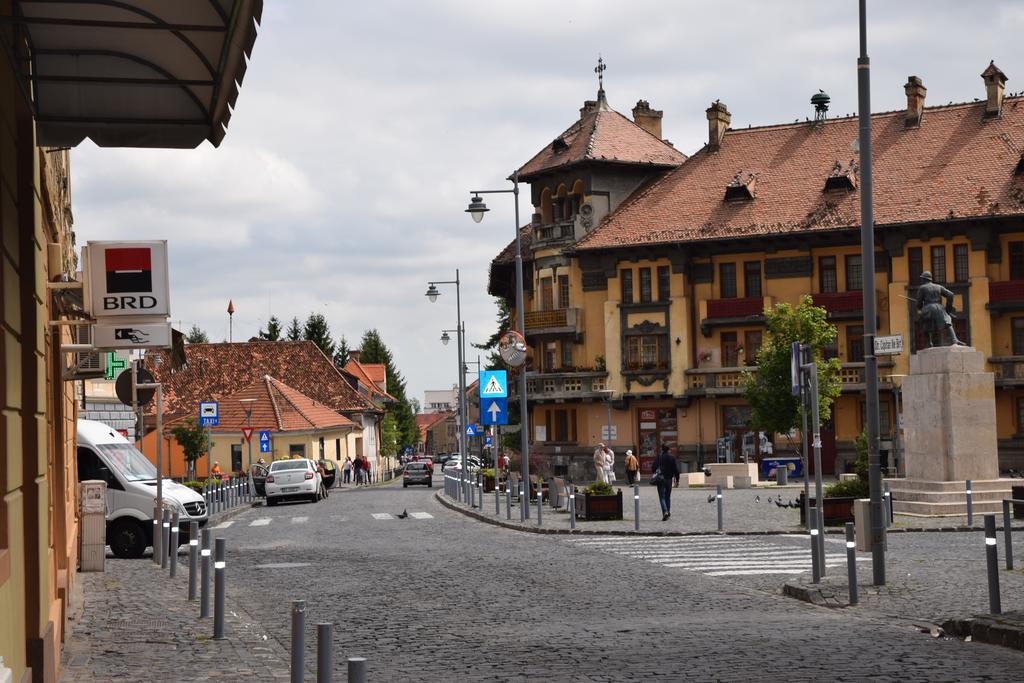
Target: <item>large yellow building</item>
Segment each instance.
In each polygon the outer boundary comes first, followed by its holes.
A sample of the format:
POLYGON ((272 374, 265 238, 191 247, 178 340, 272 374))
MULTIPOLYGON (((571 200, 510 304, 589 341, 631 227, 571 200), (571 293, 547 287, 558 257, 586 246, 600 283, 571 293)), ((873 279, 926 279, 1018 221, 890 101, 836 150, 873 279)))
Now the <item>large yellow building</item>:
MULTIPOLYGON (((1024 467, 1024 380, 1024 105, 1024 98, 1004 96, 1005 75, 990 64, 977 91, 981 101, 925 108, 925 86, 914 76, 904 85, 908 109, 873 115, 876 273, 864 273, 860 265, 858 119, 848 117, 733 130, 727 106, 717 101, 707 109, 708 143, 687 159, 661 140, 660 113, 641 100, 631 121, 609 109, 603 93, 581 111, 581 119, 518 171, 530 187, 535 216, 523 233, 526 267, 526 335, 534 357, 528 380, 530 449, 547 457, 554 471, 581 478, 590 476, 586 461, 598 441, 609 441, 620 456, 629 447, 647 464, 666 445, 691 467, 721 458, 761 457, 766 443, 773 443, 775 456, 795 453, 800 436, 751 434, 750 409, 741 395, 742 375, 754 364, 764 328, 764 309, 780 302, 796 303, 806 293, 827 310, 840 335, 829 353, 841 359, 843 391, 823 432, 825 473, 847 470, 853 457, 852 441, 864 426, 862 283, 876 290, 879 335, 903 335, 905 354, 880 360, 881 435, 885 466, 898 470, 897 390, 909 367, 908 355, 927 342, 916 332, 913 300, 921 272, 927 270, 955 294, 957 334, 984 353, 996 375, 1000 460, 1003 469, 1024 467)), ((492 263, 490 291, 514 303, 513 246, 508 247, 492 263)))

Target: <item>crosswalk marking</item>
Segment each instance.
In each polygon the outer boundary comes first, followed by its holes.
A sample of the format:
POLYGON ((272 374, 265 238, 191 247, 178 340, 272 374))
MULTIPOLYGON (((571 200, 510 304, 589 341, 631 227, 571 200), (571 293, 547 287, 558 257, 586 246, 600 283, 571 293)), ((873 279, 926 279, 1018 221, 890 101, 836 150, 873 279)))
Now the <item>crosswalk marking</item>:
POLYGON ((409 515, 416 519, 430 519, 434 517, 430 513, 422 512, 413 512, 409 515))
POLYGON ((234 520, 230 520, 221 523, 213 527, 213 529, 224 529, 229 528, 233 523, 234 525, 234 520))
MULTIPOLYGON (((578 547, 625 556, 670 568, 699 572, 709 576, 734 576, 772 574, 793 575, 810 572, 812 567, 809 547, 786 540, 779 542, 778 538, 807 540, 807 536, 789 536, 769 538, 742 536, 694 536, 690 537, 657 538, 653 537, 575 538, 569 541, 578 547)), ((825 567, 836 567, 846 565, 846 553, 825 553, 825 567)), ((870 561, 868 557, 859 557, 857 561, 870 561)))
POLYGON ((271 518, 260 518, 251 522, 249 526, 251 527, 260 526, 268 526, 271 522, 271 518))
POLYGON ((391 514, 387 513, 372 513, 372 517, 377 520, 389 520, 395 518, 391 514))
POLYGON ((294 523, 303 523, 307 522, 309 518, 306 516, 299 516, 291 518, 291 522, 294 523))

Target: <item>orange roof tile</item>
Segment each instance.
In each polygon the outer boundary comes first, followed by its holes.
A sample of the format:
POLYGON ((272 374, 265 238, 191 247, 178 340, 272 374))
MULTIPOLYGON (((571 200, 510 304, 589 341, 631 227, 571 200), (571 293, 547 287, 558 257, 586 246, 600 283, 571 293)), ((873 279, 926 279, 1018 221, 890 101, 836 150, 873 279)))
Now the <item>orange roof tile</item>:
MULTIPOLYGON (((577 244, 578 250, 614 248, 620 246, 740 238, 755 235, 795 234, 855 228, 860 224, 860 195, 858 191, 822 191, 836 162, 847 169, 856 157, 851 146, 858 136, 858 119, 842 117, 819 124, 803 123, 727 131, 718 150, 703 148, 681 165, 619 206, 601 225, 577 244), (725 188, 738 173, 756 177, 755 199, 724 202, 725 188)), ((1024 149, 1024 97, 1006 98, 1001 118, 985 118, 985 102, 926 108, 920 127, 904 127, 904 111, 874 114, 872 124, 874 163, 874 220, 878 226, 991 216, 1024 214, 1024 175, 1013 175, 1024 149)))
POLYGON ((213 432, 236 432, 249 423, 255 430, 270 429, 277 431, 299 431, 320 430, 341 427, 358 427, 355 423, 341 414, 269 376, 219 400, 219 427, 213 428, 213 432), (246 415, 241 403, 241 399, 253 399, 251 423, 247 422, 246 415))
POLYGON ((387 401, 397 401, 395 398, 380 388, 380 383, 386 383, 386 366, 382 364, 364 364, 353 358, 349 358, 343 370, 352 375, 362 384, 366 387, 368 394, 372 397, 378 396, 387 401))

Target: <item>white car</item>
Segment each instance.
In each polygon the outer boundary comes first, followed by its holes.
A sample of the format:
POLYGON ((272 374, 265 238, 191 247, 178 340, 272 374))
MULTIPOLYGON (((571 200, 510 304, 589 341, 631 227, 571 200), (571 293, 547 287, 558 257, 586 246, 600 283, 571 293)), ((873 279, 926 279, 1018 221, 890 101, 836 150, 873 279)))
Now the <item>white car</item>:
POLYGON ((299 458, 287 460, 279 460, 272 463, 267 473, 265 484, 266 501, 268 506, 272 506, 283 500, 290 499, 305 499, 315 503, 321 498, 321 478, 312 460, 299 458))
MULTIPOLYGON (((444 467, 445 471, 452 470, 458 471, 462 469, 462 457, 454 457, 446 463, 444 467)), ((467 456, 467 463, 469 472, 475 472, 483 466, 481 462, 476 456, 467 456)))

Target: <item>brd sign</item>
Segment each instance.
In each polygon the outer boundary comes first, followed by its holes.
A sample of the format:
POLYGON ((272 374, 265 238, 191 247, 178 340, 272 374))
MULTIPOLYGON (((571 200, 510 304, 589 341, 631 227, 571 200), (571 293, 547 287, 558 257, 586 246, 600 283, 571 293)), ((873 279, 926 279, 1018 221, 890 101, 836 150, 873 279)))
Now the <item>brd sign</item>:
POLYGON ((167 241, 162 240, 125 242, 103 241, 90 241, 82 252, 88 273, 89 301, 91 315, 97 318, 120 316, 146 317, 155 316, 165 317, 170 314, 167 257, 167 241))

